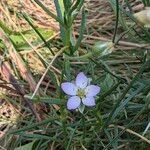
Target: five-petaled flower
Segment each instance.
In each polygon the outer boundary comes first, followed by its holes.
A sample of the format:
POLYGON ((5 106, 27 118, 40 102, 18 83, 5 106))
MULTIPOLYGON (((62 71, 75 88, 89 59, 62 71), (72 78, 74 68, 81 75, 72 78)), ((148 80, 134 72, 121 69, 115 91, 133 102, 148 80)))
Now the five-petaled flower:
POLYGON ((61 84, 61 87, 64 92, 65 93, 70 96, 69 97, 69 98, 67 102, 67 109, 71 110, 79 108, 82 104, 86 105, 87 106, 93 106, 97 105, 95 103, 95 98, 94 98, 100 91, 100 87, 96 85, 90 85, 89 80, 85 75, 83 72, 80 72, 77 76, 74 83, 69 82, 65 82, 61 84))

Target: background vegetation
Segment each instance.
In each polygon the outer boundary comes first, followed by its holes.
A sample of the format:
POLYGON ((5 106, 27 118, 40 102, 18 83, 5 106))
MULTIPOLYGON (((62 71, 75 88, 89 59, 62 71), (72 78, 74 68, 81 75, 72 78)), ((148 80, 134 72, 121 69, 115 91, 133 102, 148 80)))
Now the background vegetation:
POLYGON ((143 10, 150 6, 150 0, 90 0, 53 0, 8 0, 0 0, 0 62, 1 68, 0 73, 0 150, 72 150, 70 149, 78 150, 107 150, 112 149, 117 150, 121 149, 134 150, 148 150, 150 146, 149 132, 150 80, 150 59, 149 55, 150 45, 150 30, 146 28, 137 19, 134 14, 143 10), (77 74, 82 71, 91 79, 93 84, 98 84, 101 88, 101 92, 97 98, 95 108, 86 108, 83 114, 77 111, 68 111, 66 108, 67 97, 63 93, 60 87, 61 82, 74 80, 77 74))

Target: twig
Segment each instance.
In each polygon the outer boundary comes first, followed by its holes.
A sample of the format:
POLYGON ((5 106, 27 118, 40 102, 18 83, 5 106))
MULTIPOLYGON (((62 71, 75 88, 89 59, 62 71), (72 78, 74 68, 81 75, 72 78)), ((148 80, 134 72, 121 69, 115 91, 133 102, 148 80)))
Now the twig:
POLYGON ((38 90, 45 76, 52 65, 55 60, 62 52, 68 48, 69 47, 65 47, 63 48, 57 53, 49 64, 47 68, 41 78, 36 86, 35 90, 32 96, 31 97, 32 100, 38 90))
MULTIPOLYGON (((150 140, 139 134, 130 129, 126 129, 125 127, 117 125, 117 127, 130 133, 131 134, 132 134, 140 138, 144 141, 150 144, 150 140)), ((115 125, 109 125, 109 127, 115 127, 115 125)))

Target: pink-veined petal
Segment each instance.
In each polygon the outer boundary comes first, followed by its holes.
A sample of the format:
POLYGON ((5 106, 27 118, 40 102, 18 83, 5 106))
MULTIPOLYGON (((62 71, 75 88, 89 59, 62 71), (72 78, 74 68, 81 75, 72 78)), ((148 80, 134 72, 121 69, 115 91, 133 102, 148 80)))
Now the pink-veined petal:
POLYGON ((68 82, 64 82, 66 83, 62 83, 61 86, 62 90, 67 94, 72 96, 76 95, 77 91, 77 88, 75 84, 68 82))
POLYGON ((75 82, 77 87, 81 88, 85 88, 86 87, 88 83, 88 79, 83 72, 81 72, 77 75, 76 80, 75 82))
POLYGON ((73 96, 69 98, 67 104, 67 109, 71 110, 75 109, 79 107, 81 103, 81 99, 77 96, 73 96))
POLYGON ((100 91, 100 87, 96 85, 90 85, 88 86, 87 86, 85 90, 86 90, 86 96, 88 97, 92 97, 97 95, 100 91))
POLYGON ((87 106, 95 106, 96 104, 95 105, 95 101, 94 97, 87 97, 82 99, 82 103, 87 106))

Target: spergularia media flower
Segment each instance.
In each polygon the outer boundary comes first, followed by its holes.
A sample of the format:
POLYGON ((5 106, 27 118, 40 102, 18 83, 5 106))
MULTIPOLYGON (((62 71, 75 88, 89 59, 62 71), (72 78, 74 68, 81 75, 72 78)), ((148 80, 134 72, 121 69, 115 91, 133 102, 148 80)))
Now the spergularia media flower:
POLYGON ((65 82, 61 84, 61 87, 65 94, 66 93, 69 97, 67 103, 67 109, 72 110, 79 108, 84 105, 87 106, 94 106, 96 105, 95 101, 95 97, 100 91, 100 87, 96 85, 91 85, 90 82, 89 78, 87 78, 83 72, 80 72, 77 76, 74 83, 72 82, 65 82))

